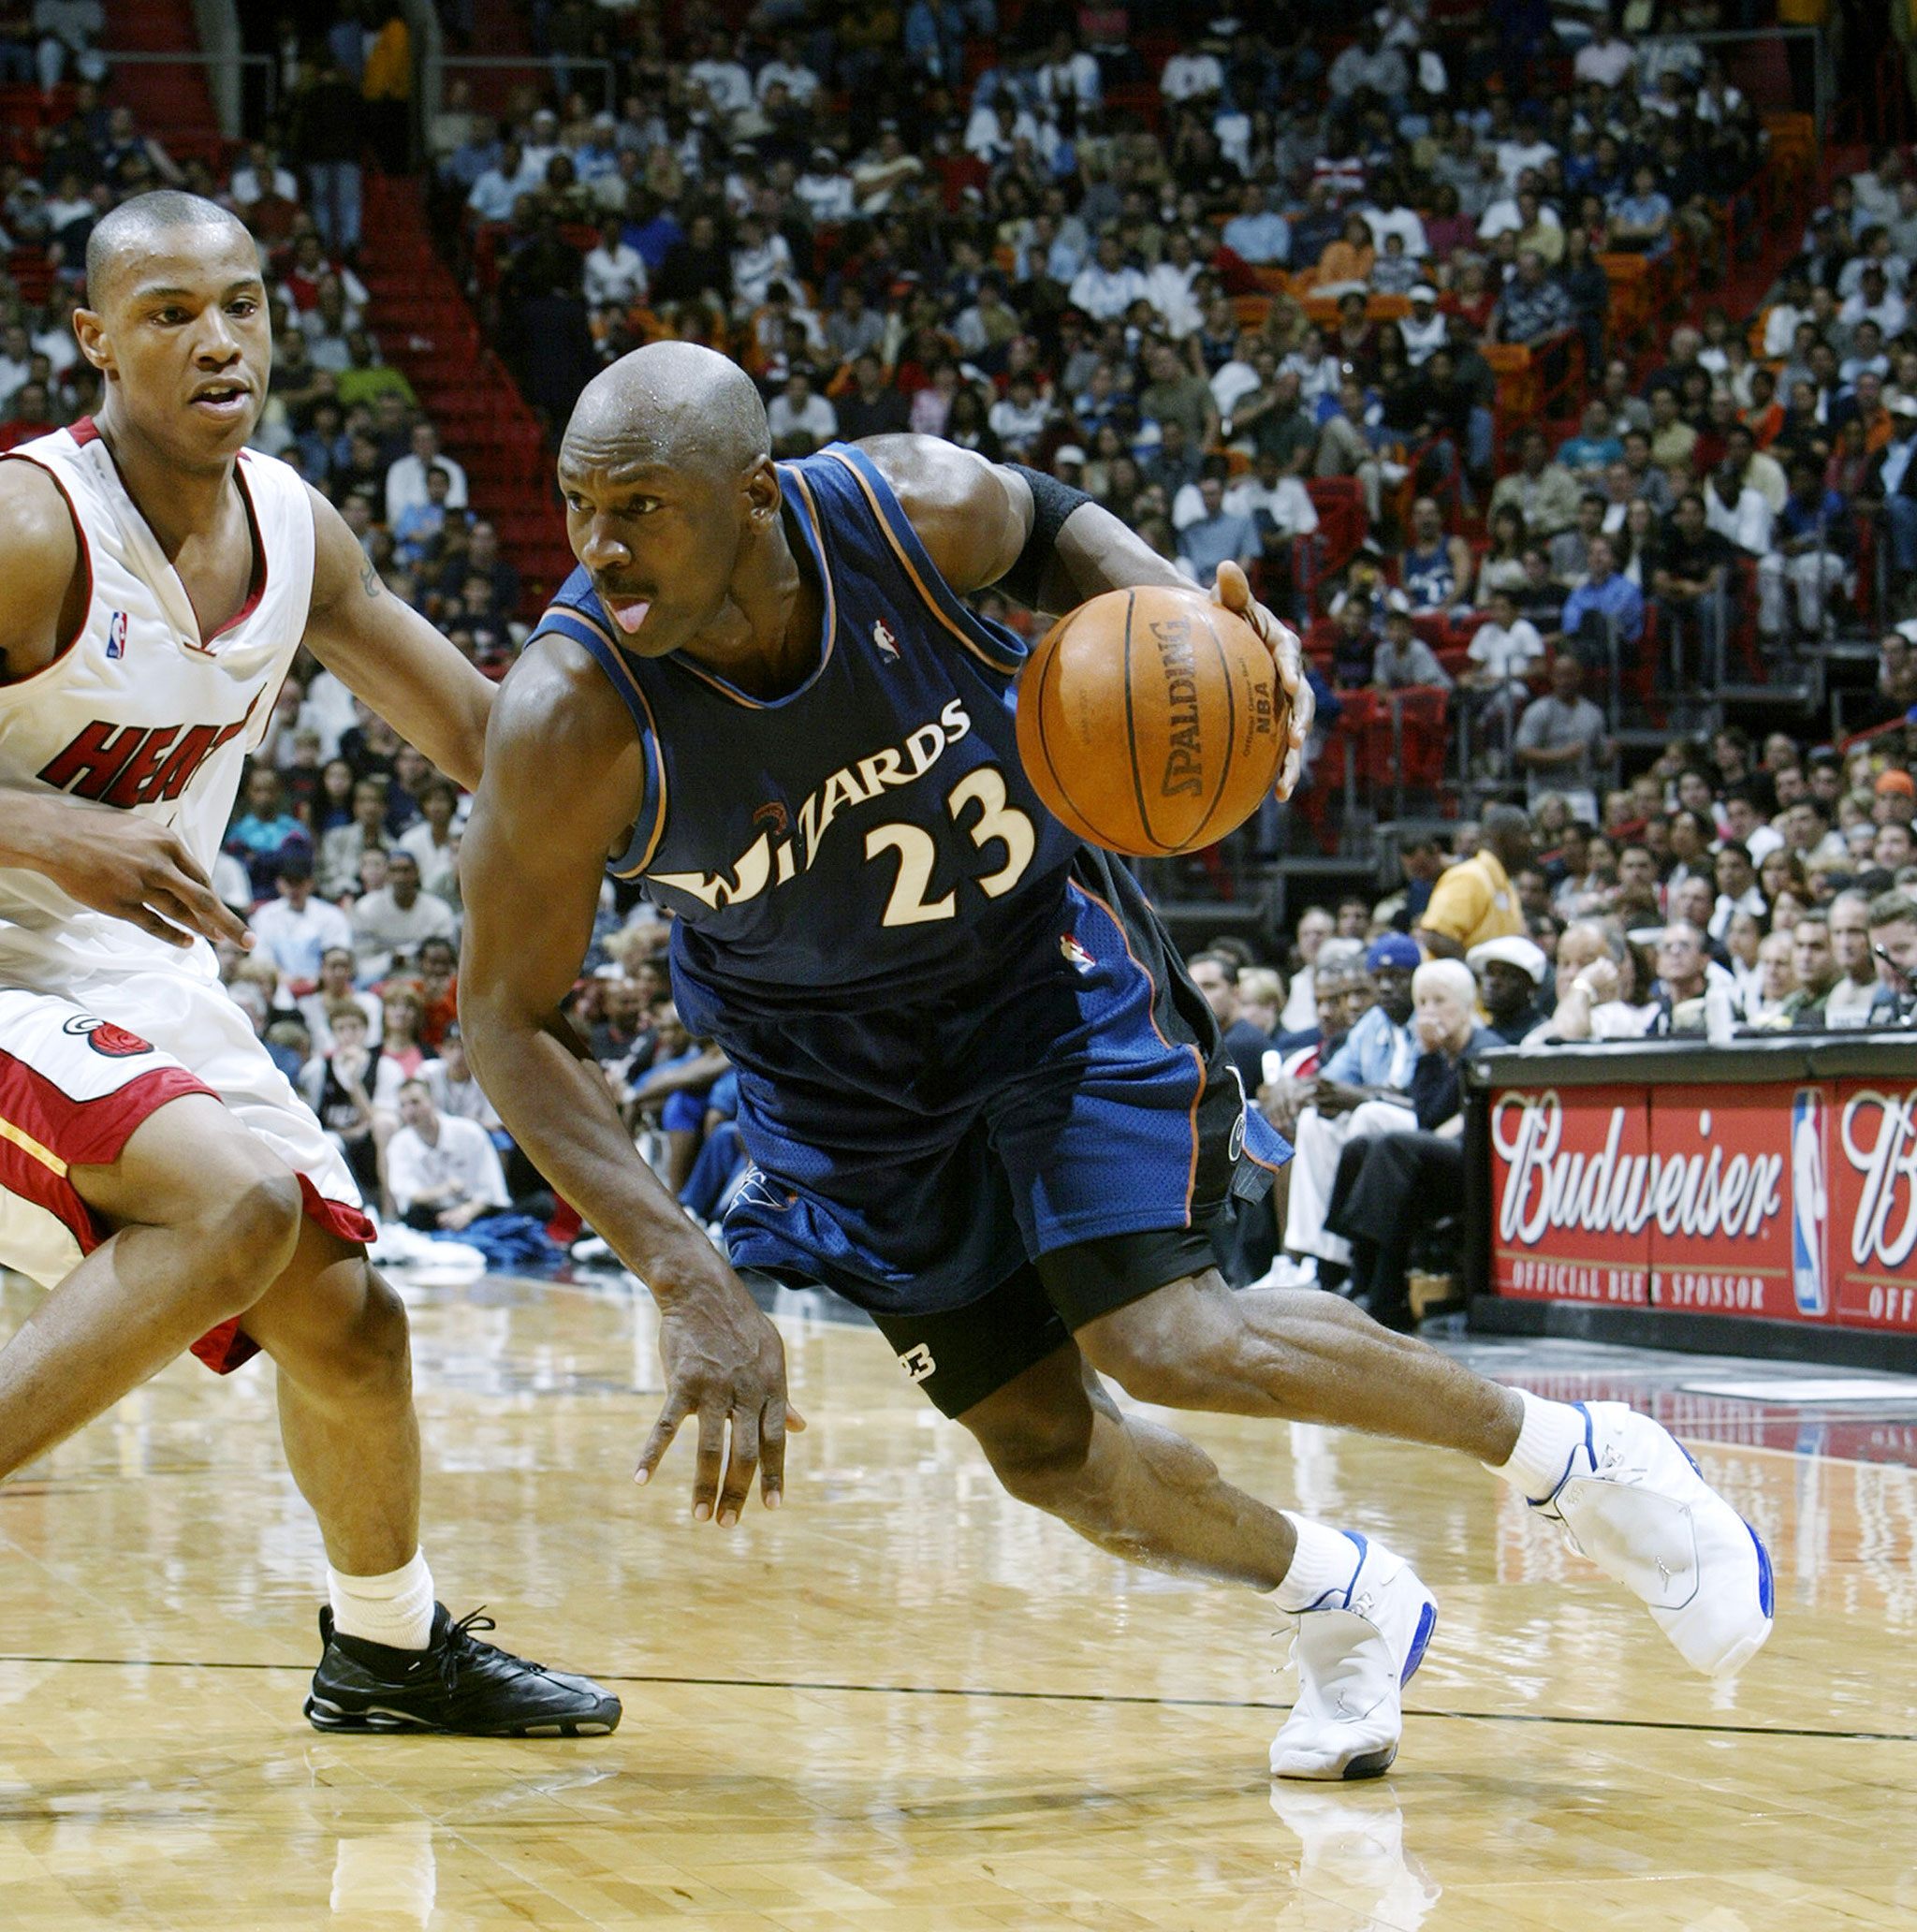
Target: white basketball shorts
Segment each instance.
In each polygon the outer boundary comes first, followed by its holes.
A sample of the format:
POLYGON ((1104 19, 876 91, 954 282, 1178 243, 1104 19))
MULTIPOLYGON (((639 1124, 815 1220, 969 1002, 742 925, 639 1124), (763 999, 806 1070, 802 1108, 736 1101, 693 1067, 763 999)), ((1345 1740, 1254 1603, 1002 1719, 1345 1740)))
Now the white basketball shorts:
MULTIPOLYGON (((71 1166, 111 1164, 137 1126, 160 1107, 184 1094, 205 1092, 217 1098, 299 1177, 308 1215, 348 1241, 370 1241, 375 1233, 350 1172, 316 1120, 256 1037, 248 1017, 216 982, 163 973, 89 974, 52 993, 0 984, 0 1262, 51 1289, 107 1237, 70 1183, 71 1166)), ((219 1372, 228 1372, 256 1351, 232 1321, 196 1344, 193 1352, 219 1372)))

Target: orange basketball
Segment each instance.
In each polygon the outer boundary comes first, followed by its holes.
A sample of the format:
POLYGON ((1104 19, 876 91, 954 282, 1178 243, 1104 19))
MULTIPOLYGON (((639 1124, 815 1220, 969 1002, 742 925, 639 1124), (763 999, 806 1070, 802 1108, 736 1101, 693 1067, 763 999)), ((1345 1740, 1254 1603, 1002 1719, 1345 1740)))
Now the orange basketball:
POLYGON ((1215 842, 1249 818, 1278 779, 1287 740, 1289 707, 1268 650, 1249 624, 1197 589, 1151 586, 1103 593, 1062 618, 1036 647, 1019 678, 1017 728, 1021 762, 1044 803, 1067 827, 1091 842, 1131 856, 1187 854, 1215 842))

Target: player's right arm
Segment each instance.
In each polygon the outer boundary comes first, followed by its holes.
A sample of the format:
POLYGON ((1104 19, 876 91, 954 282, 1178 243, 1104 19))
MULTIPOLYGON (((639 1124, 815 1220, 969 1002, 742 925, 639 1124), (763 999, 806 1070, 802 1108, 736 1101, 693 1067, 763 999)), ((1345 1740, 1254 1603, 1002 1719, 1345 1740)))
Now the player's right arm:
MULTIPOLYGON (((17 791, 0 807, 0 866, 38 871, 80 904, 127 921, 174 945, 189 946, 197 934, 249 944, 247 929, 216 898, 206 876, 173 830, 139 814, 47 792, 17 791)), ((72 518, 57 486, 46 472, 28 461, 0 461, 0 553, 7 564, 0 584, 0 685, 17 683, 48 667, 86 617, 87 583, 72 518)))
POLYGON ((533 646, 503 684, 489 725, 484 769, 459 861, 465 917, 459 995, 462 1036, 475 1076, 526 1156, 650 1288, 662 1311, 661 1349, 670 1385, 666 1405, 637 1463, 637 1480, 649 1480, 683 1420, 696 1415, 699 1437, 693 1515, 729 1526, 745 1505, 756 1469, 767 1507, 781 1500, 785 1427, 804 1426, 787 1408, 783 1342, 741 1281, 639 1157, 607 1085, 560 1010, 589 946, 607 854, 622 849, 643 798, 643 752, 618 695, 583 649, 549 636, 533 646))

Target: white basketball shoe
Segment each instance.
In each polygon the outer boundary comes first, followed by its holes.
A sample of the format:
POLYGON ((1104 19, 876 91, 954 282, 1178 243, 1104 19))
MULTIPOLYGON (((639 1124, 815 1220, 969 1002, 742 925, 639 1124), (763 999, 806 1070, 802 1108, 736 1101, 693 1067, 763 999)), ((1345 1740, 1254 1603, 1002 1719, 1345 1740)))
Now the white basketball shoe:
POLYGON ((1550 1496, 1530 1500, 1530 1507, 1559 1525, 1567 1545, 1637 1595, 1689 1664, 1713 1678, 1732 1676, 1762 1647, 1772 1629, 1773 1580, 1769 1557, 1755 1530, 1706 1484, 1688 1453, 1661 1425, 1620 1402, 1575 1404, 1586 1419, 1585 1435, 1550 1496))
POLYGON ((1347 1530, 1354 1559, 1351 1578, 1296 1616, 1292 1655, 1299 1675, 1299 1692, 1290 1715, 1272 1743, 1268 1766, 1274 1777, 1330 1780, 1380 1777, 1393 1763, 1402 1734, 1401 1690, 1421 1664, 1438 1619, 1435 1599, 1403 1559, 1362 1536, 1347 1530))

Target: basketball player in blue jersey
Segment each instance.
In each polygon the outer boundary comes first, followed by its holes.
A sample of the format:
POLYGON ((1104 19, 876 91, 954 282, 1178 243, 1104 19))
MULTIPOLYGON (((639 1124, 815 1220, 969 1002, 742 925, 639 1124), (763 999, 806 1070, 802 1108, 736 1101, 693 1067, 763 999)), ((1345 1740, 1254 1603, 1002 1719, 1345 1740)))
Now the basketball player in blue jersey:
MULTIPOLYGON (((1264 1187, 1290 1151, 1244 1099, 1207 1009, 1123 866, 1074 842, 1043 809, 1018 764, 1010 706, 1024 645, 961 601, 988 584, 1048 611, 1112 588, 1179 579, 1109 513, 1049 477, 915 436, 886 436, 774 464, 758 392, 734 363, 694 344, 641 348, 584 391, 559 456, 576 571, 501 689, 461 862, 467 925, 460 999, 468 1053, 511 1133, 658 1299, 669 1395, 637 1471, 650 1478, 683 1420, 699 1424, 693 1516, 736 1523, 756 1475, 768 1507, 781 1500, 788 1413, 781 1341, 742 1276, 827 1284, 867 1310, 932 1402, 973 1432, 1008 1490, 1134 1561, 1267 1591, 1295 1619, 1301 1691, 1270 1758, 1276 1774, 1333 1778, 1381 1773, 1400 1740, 1400 1693, 1435 1628, 1435 1603, 1406 1562, 1376 1543, 1271 1507, 1228 1486, 1193 1443, 1115 1405, 1102 1377, 1147 1403, 1339 1424, 1468 1454, 1491 1466, 1643 1600, 1689 1661, 1711 1675, 1737 1669, 1769 1632, 1770 1573, 1759 1541, 1658 1426, 1619 1404, 1558 1405, 1494 1384, 1320 1291, 1229 1291, 1212 1266, 1207 1231, 1232 1194, 1264 1187), (607 866, 674 914, 672 986, 684 1023, 730 1056, 753 1173, 726 1221, 723 1257, 642 1164, 607 1090, 558 1010, 580 968, 607 866)), ((1305 725, 1296 645, 1226 565, 1218 595, 1260 627, 1305 725)))

